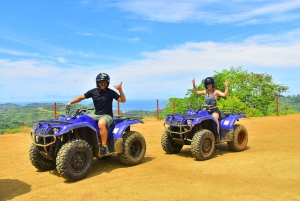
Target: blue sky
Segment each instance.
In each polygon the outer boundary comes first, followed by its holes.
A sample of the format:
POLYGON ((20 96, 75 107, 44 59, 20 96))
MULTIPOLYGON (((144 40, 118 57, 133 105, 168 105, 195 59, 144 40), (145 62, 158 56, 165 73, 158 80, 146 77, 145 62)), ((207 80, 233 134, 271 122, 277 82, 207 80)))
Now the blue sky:
POLYGON ((95 87, 95 78, 98 73, 105 72, 111 76, 111 88, 122 81, 126 99, 167 99, 171 97, 183 97, 192 84, 192 77, 198 83, 204 78, 222 70, 240 66, 249 72, 271 74, 275 82, 289 87, 289 91, 282 95, 295 95, 300 94, 299 84, 300 70, 300 0, 294 0, 200 0, 119 0, 54 0, 48 1, 30 0, 0 0, 0 89, 1 93, 0 102, 45 101, 67 101, 95 87))

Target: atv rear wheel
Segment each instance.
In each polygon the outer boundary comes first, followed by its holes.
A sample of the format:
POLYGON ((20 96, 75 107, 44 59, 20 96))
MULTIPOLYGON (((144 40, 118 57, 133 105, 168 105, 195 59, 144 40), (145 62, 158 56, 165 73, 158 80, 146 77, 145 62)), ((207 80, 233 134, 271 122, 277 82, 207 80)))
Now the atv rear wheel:
POLYGON ((56 166, 55 161, 49 160, 43 157, 40 153, 37 147, 32 143, 30 148, 29 151, 29 157, 32 164, 35 167, 39 170, 42 171, 47 171, 55 169, 56 166))
POLYGON ((176 144, 172 139, 170 136, 169 132, 165 130, 161 137, 161 144, 164 151, 168 154, 172 154, 180 152, 181 148, 182 150, 183 145, 181 144, 176 144))
POLYGON ((62 175, 62 177, 69 181, 75 181, 79 180, 83 178, 87 175, 90 170, 93 160, 93 153, 91 148, 89 144, 83 140, 73 140, 69 142, 68 142, 61 147, 57 155, 56 162, 57 169, 58 173, 62 175))
POLYGON ((201 161, 209 159, 212 155, 214 151, 215 147, 215 140, 214 136, 211 131, 204 129, 194 134, 192 143, 191 144, 191 151, 194 158, 201 161))
POLYGON ((248 133, 246 129, 243 125, 237 124, 235 124, 233 130, 234 130, 233 135, 233 141, 227 142, 227 144, 230 150, 238 152, 242 151, 246 148, 248 141, 248 133))
POLYGON ((122 153, 119 153, 118 156, 122 163, 124 163, 126 165, 136 165, 140 163, 144 157, 144 156, 146 152, 146 142, 144 138, 139 132, 132 131, 128 131, 122 136, 123 140, 122 149, 122 153))

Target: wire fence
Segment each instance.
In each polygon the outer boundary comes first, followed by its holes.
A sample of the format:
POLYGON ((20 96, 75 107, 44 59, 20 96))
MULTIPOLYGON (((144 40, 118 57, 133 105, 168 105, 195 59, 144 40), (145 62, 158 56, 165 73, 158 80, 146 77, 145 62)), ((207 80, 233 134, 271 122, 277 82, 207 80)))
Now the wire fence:
MULTIPOLYGON (((0 134, 3 134, 5 131, 10 130, 18 129, 21 127, 31 127, 38 121, 47 119, 56 118, 60 115, 66 114, 63 108, 64 104, 58 103, 49 104, 37 103, 33 103, 22 106, 17 106, 13 104, 6 104, 4 108, 0 108, 0 134)), ((151 116, 159 120, 159 117, 161 110, 166 104, 165 102, 157 100, 152 100, 150 108, 148 102, 147 111, 141 110, 131 110, 127 108, 123 109, 123 105, 118 102, 114 102, 114 108, 113 112, 114 116, 138 116, 140 117, 151 116)), ((280 100, 276 99, 276 115, 279 116, 279 101, 280 100)), ((176 106, 173 101, 172 108, 174 114, 176 110, 176 106)), ((83 107, 79 104, 75 104, 71 107, 83 107)), ((143 99, 139 104, 143 103, 143 99)), ((134 107, 134 105, 130 107, 134 107)))
MULTIPOLYGON (((33 127, 36 122, 40 120, 44 120, 53 118, 57 118, 59 115, 63 115, 66 111, 63 108, 64 104, 54 102, 53 104, 34 103, 23 106, 18 106, 14 104, 5 104, 5 108, 0 108, 0 134, 6 133, 4 132, 9 131, 11 133, 15 133, 20 132, 21 127, 33 127)), ((162 106, 157 99, 155 102, 153 100, 154 110, 152 110, 153 106, 151 104, 150 109, 148 105, 147 111, 141 110, 130 110, 127 106, 127 109, 122 109, 122 104, 118 103, 120 102, 115 103, 113 112, 114 116, 134 116, 132 115, 143 117, 150 114, 151 116, 156 117, 159 121, 159 106, 162 106)), ((80 107, 84 106, 79 104, 73 104, 71 110, 75 110, 80 107)), ((90 112, 86 114, 91 114, 94 112, 90 112)), ((143 100, 140 101, 143 102, 143 100)))

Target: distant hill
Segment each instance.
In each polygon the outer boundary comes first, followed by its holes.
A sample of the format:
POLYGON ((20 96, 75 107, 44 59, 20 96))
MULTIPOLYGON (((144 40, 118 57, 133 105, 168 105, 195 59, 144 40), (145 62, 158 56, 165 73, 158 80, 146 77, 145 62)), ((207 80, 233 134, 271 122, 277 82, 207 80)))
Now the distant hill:
POLYGON ((279 104, 284 104, 284 103, 292 106, 292 107, 296 112, 300 112, 300 95, 294 95, 296 96, 292 96, 280 97, 279 100, 279 104))
POLYGON ((0 110, 4 110, 17 109, 21 107, 22 106, 15 104, 11 103, 7 103, 5 104, 0 104, 0 110))
MULTIPOLYGON (((0 134, 4 134, 8 129, 12 133, 16 133, 20 132, 16 129, 20 129, 21 126, 25 126, 32 127, 35 121, 39 120, 43 120, 47 119, 54 118, 54 103, 32 103, 22 106, 15 104, 9 103, 4 104, 0 104, 0 134)), ((130 116, 147 117, 151 116, 155 116, 155 111, 144 111, 140 110, 130 111, 130 110, 125 113, 121 113, 121 115, 130 116)), ((56 105, 56 115, 65 114, 65 110, 61 108, 66 104, 58 103, 56 105)), ((79 104, 75 104, 71 106, 71 110, 75 110, 76 108, 83 107, 88 107, 92 108, 93 104, 86 106, 79 104)), ((117 112, 115 109, 114 113, 116 116, 117 112)), ((94 113, 91 110, 90 113, 94 113)))
MULTIPOLYGON (((52 109, 54 108, 54 104, 52 103, 30 103, 23 106, 17 104, 11 103, 6 103, 4 104, 0 104, 0 111, 3 110, 16 110, 23 109, 36 108, 40 108, 40 107, 52 109)), ((60 103, 58 103, 56 104, 57 108, 60 107, 64 106, 64 104, 60 103)))

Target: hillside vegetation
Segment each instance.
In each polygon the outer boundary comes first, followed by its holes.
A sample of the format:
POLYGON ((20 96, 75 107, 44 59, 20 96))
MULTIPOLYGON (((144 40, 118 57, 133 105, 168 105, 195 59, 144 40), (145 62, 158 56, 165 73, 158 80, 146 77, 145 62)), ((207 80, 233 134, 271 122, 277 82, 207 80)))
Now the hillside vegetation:
MULTIPOLYGON (((227 79, 229 82, 228 96, 225 98, 219 97, 217 101, 217 105, 220 110, 238 113, 244 113, 249 117, 259 117, 276 115, 276 99, 278 96, 280 101, 279 108, 280 114, 291 114, 299 112, 299 95, 295 96, 283 97, 282 94, 288 91, 288 87, 274 83, 272 76, 265 73, 262 74, 245 71, 241 67, 233 68, 233 67, 228 70, 224 70, 220 72, 216 72, 212 76, 215 80, 215 88, 223 92, 225 91, 225 87, 224 83, 227 79)), ((200 96, 195 94, 192 88, 192 81, 191 84, 191 88, 187 90, 185 98, 170 98, 165 110, 166 113, 171 113, 174 109, 174 104, 177 113, 184 113, 187 109, 187 105, 192 105, 192 109, 199 109, 201 105, 204 105, 204 96, 200 96)), ((205 77, 200 79, 196 77, 197 91, 206 90, 204 86, 204 81, 205 77)))
MULTIPOLYGON (((224 92, 225 88, 224 83, 227 79, 230 83, 229 88, 229 95, 225 98, 218 98, 218 108, 223 111, 227 111, 235 113, 245 113, 249 117, 273 116, 277 115, 276 97, 279 97, 279 115, 292 114, 300 112, 300 95, 283 97, 281 94, 288 91, 288 87, 274 83, 271 75, 265 74, 261 74, 245 71, 240 67, 228 69, 221 72, 217 72, 212 76, 216 82, 216 89, 224 92)), ((54 104, 38 103, 32 103, 24 106, 8 103, 0 105, 0 134, 9 133, 18 133, 23 129, 30 129, 38 119, 39 120, 54 118, 54 104)), ((200 106, 204 104, 204 98, 199 96, 195 95, 192 89, 188 89, 185 98, 178 98, 174 97, 169 99, 165 108, 159 111, 159 118, 163 119, 166 114, 177 113, 185 113, 187 109, 199 109, 200 106)), ((133 110, 131 111, 126 111, 126 114, 121 111, 121 115, 144 117, 156 117, 156 111, 133 110)), ((64 104, 57 103, 57 116, 66 112, 62 109, 64 104)), ((196 88, 199 90, 205 90, 204 85, 204 77, 196 88)), ((76 104, 71 106, 73 110, 84 105, 76 104)), ((114 111, 115 116, 118 111, 114 111)), ((93 107, 91 104, 89 107, 93 107)))
MULTIPOLYGON (((9 133, 19 133, 25 130, 31 130, 32 127, 37 120, 42 120, 54 118, 54 104, 44 103, 34 103, 28 104, 24 106, 17 105, 17 104, 8 103, 6 104, 0 104, 0 134, 9 133)), ((155 117, 156 113, 153 111, 147 111, 135 110, 133 111, 126 111, 126 113, 121 113, 122 116, 127 116, 148 117, 155 117)), ((65 110, 63 108, 64 104, 59 103, 55 105, 57 109, 56 112, 56 116, 63 114, 65 114, 65 110)), ((84 105, 79 104, 75 104, 71 106, 71 110, 75 110, 75 109, 80 107, 84 107, 84 105)), ((117 115, 117 111, 114 111, 114 114, 117 115)), ((89 113, 93 113, 93 111, 89 111, 89 113)), ((87 107, 93 107, 92 105, 87 107)))

